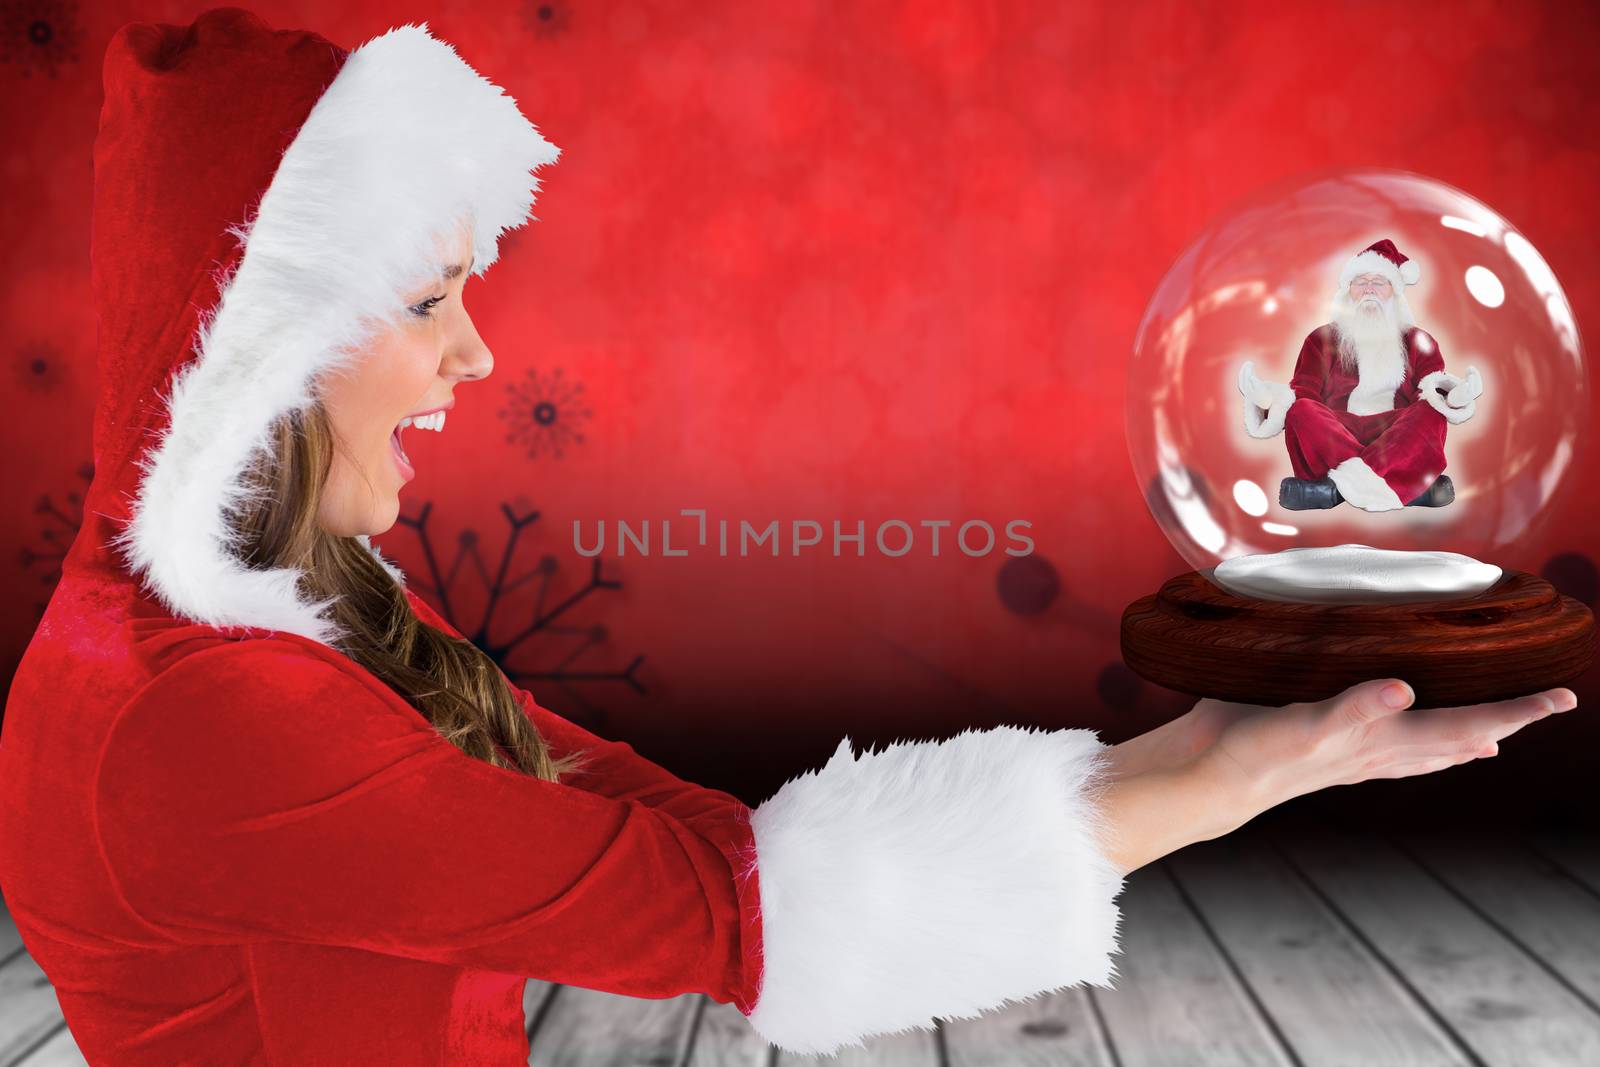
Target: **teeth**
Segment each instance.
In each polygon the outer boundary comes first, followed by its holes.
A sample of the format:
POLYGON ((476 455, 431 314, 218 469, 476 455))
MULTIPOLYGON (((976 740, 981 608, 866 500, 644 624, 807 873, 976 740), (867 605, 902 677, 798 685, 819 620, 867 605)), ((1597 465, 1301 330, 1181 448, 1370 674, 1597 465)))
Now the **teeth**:
POLYGON ((440 411, 432 414, 415 418, 408 416, 402 419, 399 424, 398 429, 402 429, 412 426, 438 432, 442 432, 445 426, 447 412, 440 411))

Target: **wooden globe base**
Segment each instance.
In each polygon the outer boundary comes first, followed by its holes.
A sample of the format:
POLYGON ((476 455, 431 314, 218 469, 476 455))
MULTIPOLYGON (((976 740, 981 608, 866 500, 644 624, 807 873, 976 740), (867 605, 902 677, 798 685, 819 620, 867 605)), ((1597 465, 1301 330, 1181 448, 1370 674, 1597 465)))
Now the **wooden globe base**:
POLYGON ((1559 594, 1545 579, 1508 569, 1493 587, 1471 598, 1403 604, 1298 604, 1239 597, 1219 587, 1198 570, 1174 578, 1124 610, 1121 626, 1121 652, 1128 667, 1149 681, 1180 692, 1237 702, 1270 706, 1327 699, 1360 682, 1384 677, 1402 678, 1415 689, 1415 708, 1467 705, 1527 695, 1570 682, 1589 668, 1597 653, 1594 615, 1584 604, 1559 594))

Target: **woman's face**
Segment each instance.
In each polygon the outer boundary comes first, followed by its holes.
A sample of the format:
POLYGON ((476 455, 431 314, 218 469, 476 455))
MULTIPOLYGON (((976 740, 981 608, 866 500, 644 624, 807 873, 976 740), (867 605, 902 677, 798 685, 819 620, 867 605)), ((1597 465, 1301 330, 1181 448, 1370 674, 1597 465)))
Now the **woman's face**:
POLYGON ((318 514, 319 525, 336 536, 382 533, 392 527, 399 515, 399 491, 414 475, 413 464, 428 454, 427 436, 444 418, 442 410, 453 406, 456 383, 483 379, 493 371, 493 356, 481 339, 463 303, 463 288, 473 263, 470 236, 464 229, 445 249, 439 281, 408 295, 404 323, 375 338, 349 370, 328 378, 321 393, 337 444, 318 514), (401 429, 401 420, 434 412, 439 413, 401 429))

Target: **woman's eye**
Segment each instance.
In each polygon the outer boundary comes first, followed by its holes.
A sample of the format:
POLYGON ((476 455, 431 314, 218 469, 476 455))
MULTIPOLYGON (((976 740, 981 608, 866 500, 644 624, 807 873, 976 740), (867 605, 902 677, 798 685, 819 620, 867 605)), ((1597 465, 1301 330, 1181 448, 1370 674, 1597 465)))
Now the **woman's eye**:
POLYGON ((430 317, 433 307, 444 300, 444 297, 437 296, 428 298, 428 299, 410 308, 411 312, 421 317, 430 317))

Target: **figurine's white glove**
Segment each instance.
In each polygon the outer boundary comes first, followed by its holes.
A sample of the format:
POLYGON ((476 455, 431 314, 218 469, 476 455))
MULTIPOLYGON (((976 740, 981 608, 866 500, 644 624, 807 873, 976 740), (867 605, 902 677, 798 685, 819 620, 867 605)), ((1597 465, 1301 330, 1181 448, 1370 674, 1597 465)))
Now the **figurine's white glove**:
POLYGON ((1469 367, 1465 379, 1450 389, 1447 395, 1447 401, 1452 407, 1461 408, 1466 406, 1481 396, 1484 390, 1481 376, 1475 367, 1469 367))
POLYGON ((1419 396, 1441 413, 1453 426, 1465 422, 1475 414, 1475 402, 1484 392, 1483 381, 1476 367, 1469 367, 1465 378, 1454 376, 1445 371, 1434 371, 1424 376, 1418 383, 1419 396))
POLYGON ((1247 360, 1240 368, 1238 376, 1238 388, 1244 400, 1244 421, 1247 432, 1253 437, 1264 439, 1273 437, 1283 430, 1286 416, 1296 397, 1290 386, 1263 381, 1254 373, 1253 362, 1247 360))

